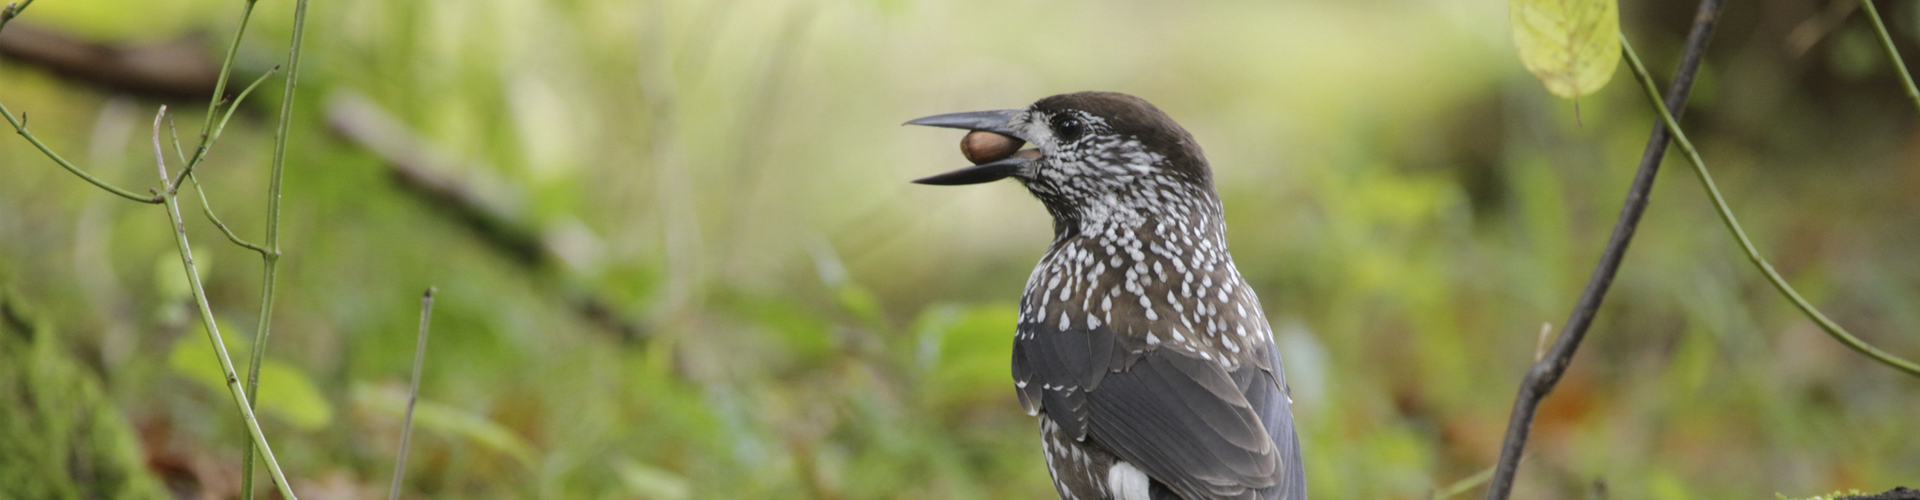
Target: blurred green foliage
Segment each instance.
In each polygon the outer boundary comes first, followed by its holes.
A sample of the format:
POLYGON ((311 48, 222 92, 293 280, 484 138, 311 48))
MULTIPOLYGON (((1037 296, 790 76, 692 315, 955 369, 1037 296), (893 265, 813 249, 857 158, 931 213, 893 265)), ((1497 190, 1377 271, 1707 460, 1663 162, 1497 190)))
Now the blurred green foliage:
MULTIPOLYGON (((1274 318, 1293 388, 1315 498, 1419 498, 1489 465, 1541 324, 1562 321, 1605 237, 1653 119, 1633 86, 1620 82, 1582 100, 1580 122, 1516 63, 1504 2, 1492 0, 1126 2, 873 0, 334 1, 314 4, 289 157, 279 299, 261 422, 298 490, 376 496, 390 475, 412 355, 419 290, 440 287, 406 494, 420 498, 1049 498, 1034 422, 1019 409, 1007 380, 1014 300, 1050 234, 1044 211, 1013 183, 958 189, 909 185, 904 181, 959 165, 952 132, 898 128, 902 120, 943 112, 1016 107, 1053 93, 1093 89, 1131 92, 1157 103, 1196 134, 1214 163, 1238 262, 1274 318), (386 159, 330 130, 325 118, 345 96, 362 96, 391 113, 550 257, 524 260, 438 201, 396 184, 386 159), (628 339, 607 321, 638 325, 628 339)), ((1920 472, 1920 384, 1865 361, 1820 334, 1748 268, 1683 169, 1670 169, 1590 341, 1540 416, 1517 494, 1526 498, 1585 498, 1598 480, 1617 498, 1749 498, 1890 487, 1920 472)), ((1912 117, 1862 23, 1813 0, 1731 5, 1686 121, 1756 241, 1810 299, 1875 344, 1910 357, 1920 355, 1920 185, 1912 117)), ((207 348, 184 295, 164 213, 100 193, 9 136, 0 144, 0 282, 33 297, 71 366, 84 367, 156 453, 237 469, 242 429, 223 391, 206 383, 207 348)), ((0 58, 0 100, 31 115, 38 136, 99 176, 137 191, 152 174, 144 127, 158 103, 118 96, 0 58)), ((41 0, 21 19, 108 40, 148 41, 230 32, 240 5, 230 1, 41 0)), ((255 94, 200 172, 221 218, 251 239, 260 233, 276 91, 255 94)), ((188 223, 215 312, 236 342, 250 337, 258 294, 258 260, 196 217, 188 223)), ((1628 2, 1621 23, 1659 72, 1669 67, 1693 8, 1685 2, 1628 2)), ((241 79, 275 64, 290 30, 289 2, 261 2, 241 63, 241 79)), ((1911 54, 1917 9, 1889 5, 1895 35, 1911 54)), ((177 103, 181 130, 196 130, 196 103, 177 103)))
POLYGON ((0 352, 0 400, 7 402, 6 419, 0 419, 0 485, 0 497, 55 499, 148 499, 163 496, 162 484, 148 471, 134 432, 114 402, 107 398, 94 375, 62 352, 57 332, 36 317, 19 293, 0 286, 0 352))

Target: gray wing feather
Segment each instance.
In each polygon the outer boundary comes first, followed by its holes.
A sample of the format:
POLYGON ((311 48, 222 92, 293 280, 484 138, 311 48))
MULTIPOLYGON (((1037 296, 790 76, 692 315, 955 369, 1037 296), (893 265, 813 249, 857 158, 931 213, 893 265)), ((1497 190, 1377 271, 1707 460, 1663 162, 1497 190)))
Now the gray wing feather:
POLYGON ((1236 371, 1229 373, 1220 363, 1161 348, 1136 352, 1105 328, 1061 330, 1042 324, 1023 324, 1015 343, 1013 370, 1023 406, 1031 413, 1045 411, 1068 434, 1106 448, 1186 498, 1301 499, 1304 483, 1282 375, 1270 344, 1252 352, 1236 371))
POLYGON ((1298 437, 1294 428, 1289 391, 1277 350, 1270 345, 1264 345, 1253 351, 1256 359, 1268 359, 1268 363, 1259 370, 1242 370, 1233 374, 1251 405, 1262 417, 1279 453, 1282 471, 1279 483, 1261 491, 1262 499, 1306 500, 1304 470, 1298 437))

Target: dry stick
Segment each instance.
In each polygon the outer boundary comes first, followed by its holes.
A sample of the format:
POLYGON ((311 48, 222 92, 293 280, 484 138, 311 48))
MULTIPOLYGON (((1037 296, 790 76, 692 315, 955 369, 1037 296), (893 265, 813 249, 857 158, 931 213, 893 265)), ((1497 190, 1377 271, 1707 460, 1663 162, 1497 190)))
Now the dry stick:
MULTIPOLYGON (((1913 376, 1920 377, 1920 365, 1893 355, 1864 342, 1827 317, 1799 294, 1760 254, 1757 248, 1746 235, 1706 168, 1696 149, 1669 113, 1661 113, 1661 117, 1674 132, 1674 139, 1694 169, 1723 223, 1735 238, 1748 258, 1763 274, 1772 285, 1829 335, 1844 344, 1882 363, 1913 376)), ((1622 47, 1635 74, 1647 90, 1648 98, 1657 109, 1661 106, 1660 97, 1653 91, 1654 83, 1630 45, 1622 36, 1622 47)))
POLYGON ((391 486, 389 500, 397 500, 403 481, 409 447, 415 404, 417 400, 425 350, 429 329, 430 317, 436 291, 435 287, 428 287, 421 300, 421 317, 417 336, 416 349, 407 407, 391 486))
MULTIPOLYGON (((225 378, 225 383, 241 413, 254 443, 265 457, 270 472, 279 488, 283 498, 290 500, 297 500, 286 480, 263 434, 247 397, 240 384, 222 339, 202 285, 186 234, 176 195, 163 190, 158 193, 162 197, 173 227, 180 256, 206 332, 216 354, 225 378)), ((154 121, 152 141, 156 163, 161 181, 166 182, 169 178, 161 145, 159 129, 165 115, 166 108, 163 104, 154 121)))
MULTIPOLYGON (((1550 393, 1566 370, 1600 306, 1615 276, 1638 224, 1647 206, 1651 189, 1671 133, 1662 122, 1657 120, 1613 231, 1581 297, 1577 301, 1562 333, 1544 358, 1532 364, 1518 390, 1495 472, 1486 494, 1486 500, 1504 500, 1508 498, 1534 417, 1542 400, 1550 393)), ((1677 115, 1683 106, 1718 19, 1722 0, 1701 0, 1681 58, 1680 66, 1668 90, 1668 100, 1677 115)))
MULTIPOLYGON (((293 103, 295 99, 301 58, 301 51, 308 0, 297 0, 296 5, 281 107, 275 135, 275 145, 271 167, 267 201, 268 209, 264 245, 265 250, 260 253, 263 259, 262 293, 254 342, 250 356, 246 389, 249 397, 257 393, 259 373, 270 331, 277 276, 277 264, 281 255, 279 243, 279 229, 281 210, 281 192, 287 142, 293 103)), ((253 500, 253 452, 249 444, 243 459, 242 500, 253 500)))

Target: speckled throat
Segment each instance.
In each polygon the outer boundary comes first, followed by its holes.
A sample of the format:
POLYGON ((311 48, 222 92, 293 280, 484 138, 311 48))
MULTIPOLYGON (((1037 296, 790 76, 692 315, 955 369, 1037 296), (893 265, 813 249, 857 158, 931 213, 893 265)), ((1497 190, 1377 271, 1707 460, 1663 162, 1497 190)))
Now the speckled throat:
MULTIPOLYGON (((1061 330, 1108 328, 1133 349, 1160 348, 1182 351, 1235 368, 1252 340, 1265 341, 1271 335, 1254 292, 1243 282, 1227 250, 1220 205, 1209 186, 1195 186, 1157 180, 1152 176, 1141 176, 1135 188, 1110 190, 1100 199, 1074 198, 1074 203, 1047 202, 1055 216, 1056 238, 1030 276, 1022 300, 1022 324, 1046 323, 1061 330)), ((1038 181, 1027 183, 1045 201, 1055 188, 1038 181)))

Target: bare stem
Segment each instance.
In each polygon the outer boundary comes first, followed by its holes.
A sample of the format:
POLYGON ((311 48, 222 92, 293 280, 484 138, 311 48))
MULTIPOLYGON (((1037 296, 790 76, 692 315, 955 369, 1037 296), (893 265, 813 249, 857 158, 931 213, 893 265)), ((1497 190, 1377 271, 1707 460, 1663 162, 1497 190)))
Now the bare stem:
POLYGON ((1723 223, 1741 246, 1746 256, 1762 273, 1772 285, 1824 331, 1838 341, 1874 359, 1909 375, 1920 377, 1920 365, 1881 350, 1859 339, 1823 314, 1795 290, 1760 253, 1741 227, 1716 185, 1695 148, 1662 103, 1662 99, 1653 89, 1655 84, 1626 39, 1622 36, 1622 47, 1631 66, 1650 100, 1660 111, 1660 115, 1667 128, 1673 130, 1675 140, 1694 169, 1723 223))
POLYGON ((213 94, 210 98, 207 115, 196 152, 184 167, 179 180, 175 180, 168 184, 168 190, 176 191, 186 175, 191 173, 203 159, 217 136, 214 132, 215 117, 225 96, 225 90, 238 49, 242 41, 255 4, 257 0, 247 0, 243 8, 242 14, 226 55, 223 61, 213 94))
POLYGON ((5 25, 32 4, 34 0, 24 0, 23 2, 17 3, 9 3, 4 8, 0 8, 0 29, 4 29, 5 25))
POLYGON ((1442 488, 1437 488, 1430 495, 1429 500, 1446 500, 1486 483, 1494 474, 1496 467, 1488 467, 1474 474, 1459 480, 1452 484, 1442 488))
MULTIPOLYGON (((1486 492, 1486 500, 1504 500, 1509 497, 1531 427, 1540 404, 1554 388, 1568 367, 1602 303, 1649 202, 1649 197, 1670 137, 1670 130, 1661 122, 1656 122, 1612 233, 1588 282, 1557 339, 1544 356, 1531 365, 1518 390, 1494 474, 1486 492)), ((1685 101, 1719 17, 1722 0, 1701 0, 1681 58, 1680 66, 1668 91, 1670 101, 1678 109, 1685 101)))
MULTIPOLYGON (((278 71, 280 67, 276 66, 259 77, 239 94, 227 108, 214 128, 212 134, 204 138, 201 147, 197 150, 197 154, 203 153, 208 149, 223 135, 224 129, 241 103, 261 84, 278 71)), ((189 161, 185 164, 190 166, 174 179, 169 189, 177 191, 186 178, 194 173, 191 167, 198 163, 189 161)), ((177 133, 175 133, 175 140, 177 149, 177 133)))
MULTIPOLYGON (((245 391, 250 395, 257 393, 259 372, 270 335, 277 278, 277 264, 280 257, 279 232, 282 182, 290 121, 297 87, 308 0, 297 0, 294 16, 294 25, 290 46, 280 111, 275 136, 275 144, 269 179, 264 250, 260 252, 263 258, 262 290, 255 341, 252 348, 245 391)), ((253 454, 249 448, 243 459, 242 500, 252 500, 253 454)))
MULTIPOLYGON (((216 354, 225 378, 226 385, 247 426, 253 442, 265 458, 267 466, 283 497, 289 500, 297 500, 286 480, 261 430, 247 395, 241 386, 221 337, 218 326, 206 297, 192 254, 175 194, 163 190, 160 194, 164 202, 173 227, 179 252, 190 287, 203 321, 204 328, 216 354)), ((167 109, 163 104, 154 121, 152 140, 155 159, 161 181, 166 182, 169 178, 160 141, 160 127, 167 109)))
POLYGON ((410 441, 414 410, 419 390, 419 385, 422 374, 425 349, 428 336, 431 313, 434 301, 435 287, 429 287, 421 299, 421 316, 417 336, 415 357, 409 391, 407 407, 390 490, 389 500, 397 500, 402 486, 410 441))
POLYGON ((23 137, 48 157, 67 170, 94 185, 124 198, 138 202, 154 204, 161 203, 161 197, 157 195, 151 196, 143 196, 112 185, 86 172, 68 161, 56 153, 43 143, 28 130, 23 119, 17 118, 4 105, 0 103, 0 114, 13 126, 17 133, 23 137))
MULTIPOLYGON (((89 174, 66 160, 53 151, 30 132, 26 127, 24 115, 18 118, 2 104, 0 104, 0 114, 14 127, 15 131, 51 159, 67 170, 94 185, 124 198, 144 203, 157 204, 162 202, 160 195, 142 196, 110 184, 89 174)), ((26 0, 18 4, 10 3, 0 10, 0 30, 4 30, 5 26, 32 4, 34 0, 26 0)))
POLYGON ((268 251, 261 247, 247 242, 238 237, 232 230, 219 219, 212 210, 202 187, 195 175, 189 175, 187 179, 190 179, 203 207, 203 211, 206 216, 232 243, 264 255, 268 251))
POLYGON ((1920 90, 1918 90, 1912 77, 1894 45, 1893 41, 1872 0, 1860 0, 1859 3, 1873 27, 1883 49, 1896 69, 1904 90, 1909 99, 1913 104, 1920 111, 1920 90))
POLYGON ((167 121, 169 130, 169 137, 176 153, 176 158, 183 166, 187 160, 185 156, 178 137, 177 129, 175 126, 175 120, 170 119, 167 121))

